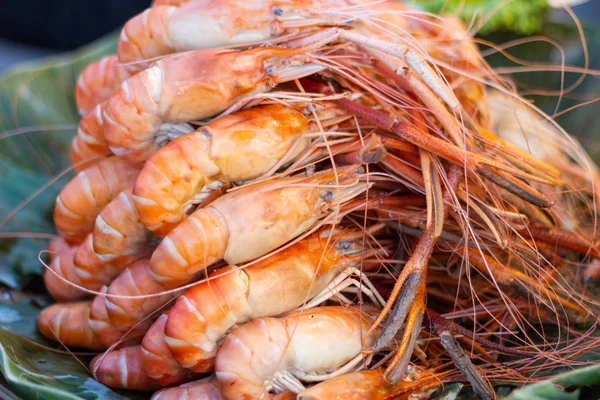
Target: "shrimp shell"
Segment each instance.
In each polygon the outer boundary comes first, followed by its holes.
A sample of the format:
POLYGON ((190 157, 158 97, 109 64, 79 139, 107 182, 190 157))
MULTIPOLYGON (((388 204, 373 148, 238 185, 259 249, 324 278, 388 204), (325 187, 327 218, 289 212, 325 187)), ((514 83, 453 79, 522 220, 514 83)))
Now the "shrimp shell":
POLYGON ((48 266, 53 271, 45 271, 43 277, 44 283, 53 298, 58 302, 66 302, 80 300, 86 297, 88 294, 76 287, 82 285, 76 273, 74 262, 74 257, 78 247, 70 247, 63 238, 57 237, 51 241, 48 249, 50 253, 50 262, 48 266), (59 278, 57 274, 72 283, 72 285, 59 278))
MULTIPOLYGON (((142 320, 165 304, 178 293, 160 294, 167 290, 152 277, 148 259, 143 259, 137 261, 119 275, 109 286, 105 302, 107 311, 111 324, 121 332, 126 332, 131 329, 142 320), (114 296, 138 296, 148 294, 157 294, 153 296, 137 298, 123 298, 114 296)), ((153 322, 149 320, 143 324, 150 324, 153 322)))
POLYGON ((91 328, 89 323, 90 317, 91 301, 67 303, 59 303, 51 305, 44 309, 38 317, 37 322, 38 329, 45 337, 70 347, 74 347, 85 348, 93 350, 100 350, 105 348, 98 337, 91 328))
MULTIPOLYGON (((360 309, 341 307, 322 307, 304 311, 300 311, 281 318, 259 318, 240 326, 228 334, 218 353, 216 361, 216 376, 219 381, 224 399, 260 398, 270 390, 270 381, 278 371, 287 371, 293 374, 296 370, 306 373, 333 370, 340 367, 361 353, 363 346, 362 334, 370 327, 371 321, 360 309)), ((364 344, 366 348, 373 344, 376 335, 371 335, 364 344)))
POLYGON ((57 229, 68 243, 81 243, 93 229, 95 220, 99 212, 121 191, 134 183, 140 169, 140 165, 133 165, 117 157, 109 157, 92 166, 80 172, 62 189, 57 198, 54 213, 54 221, 57 229))
POLYGON ((233 266, 223 268, 210 275, 210 279, 185 291, 178 299, 171 310, 165 329, 165 338, 173 355, 179 364, 196 372, 206 372, 212 370, 217 350, 217 344, 230 328, 254 318, 279 315, 293 310, 312 298, 350 263, 344 256, 344 250, 333 244, 325 248, 329 231, 321 230, 300 242, 244 269, 233 266))
POLYGON ((139 216, 132 197, 132 188, 130 187, 120 193, 101 211, 96 220, 92 236, 94 250, 100 260, 117 265, 127 265, 150 254, 150 242, 153 236, 140 220, 139 216))
POLYGON ((179 400, 183 399, 214 400, 222 400, 223 398, 219 389, 218 382, 214 376, 213 376, 200 380, 184 384, 177 387, 164 389, 157 392, 152 396, 151 400, 179 400))
POLYGON ((109 284, 116 275, 118 275, 121 269, 109 263, 102 261, 94 251, 93 246, 93 238, 91 232, 83 242, 79 245, 75 254, 74 261, 75 271, 82 286, 93 291, 98 291, 104 285, 109 284))
POLYGON ((235 102, 253 94, 265 92, 279 83, 303 77, 325 68, 299 60, 300 65, 289 66, 290 57, 300 53, 300 49, 293 50, 274 47, 262 47, 243 51, 199 50, 168 56, 158 61, 149 68, 126 80, 108 102, 104 110, 103 121, 104 135, 113 153, 133 161, 144 161, 159 148, 161 128, 170 137, 176 127, 172 124, 200 120, 217 114, 227 109, 235 102), (172 125, 165 127, 165 122, 172 125))
POLYGON ((81 171, 98 161, 111 154, 108 144, 105 139, 103 133, 103 124, 102 115, 104 102, 95 107, 80 120, 77 132, 71 144, 69 152, 70 161, 76 171, 81 171))
POLYGON ((336 207, 365 191, 369 184, 357 181, 358 175, 353 174, 349 168, 340 177, 340 185, 330 185, 335 178, 333 171, 325 171, 308 178, 304 177, 291 177, 274 179, 229 193, 216 200, 207 207, 196 211, 165 237, 153 254, 150 263, 153 275, 157 281, 168 287, 175 287, 189 281, 190 277, 222 258, 229 264, 244 262, 266 254, 306 231, 331 209, 336 207))
POLYGON ((76 84, 75 93, 75 100, 78 111, 81 116, 87 115, 95 106, 108 99, 118 88, 121 82, 128 78, 131 74, 125 67, 121 66, 117 55, 109 55, 89 64, 80 74, 76 84))
POLYGON ((142 367, 142 351, 141 346, 133 346, 99 355, 93 359, 90 365, 90 369, 92 373, 97 380, 105 385, 113 388, 122 389, 146 391, 153 391, 161 387, 149 377, 145 373, 142 367))
POLYGON ((142 220, 147 227, 160 236, 164 236, 186 217, 186 210, 194 203, 198 202, 197 197, 205 191, 209 183, 235 182, 254 179, 266 173, 287 155, 287 160, 292 160, 304 151, 310 143, 309 139, 301 139, 301 135, 315 131, 309 119, 300 112, 290 107, 276 104, 250 108, 219 119, 196 131, 176 139, 150 157, 141 171, 134 188, 134 199, 142 220))
POLYGON ((142 344, 142 363, 145 373, 156 382, 162 386, 169 386, 182 383, 192 380, 195 374, 179 365, 173 357, 165 340, 165 326, 169 317, 167 312, 159 317, 145 335, 142 344))

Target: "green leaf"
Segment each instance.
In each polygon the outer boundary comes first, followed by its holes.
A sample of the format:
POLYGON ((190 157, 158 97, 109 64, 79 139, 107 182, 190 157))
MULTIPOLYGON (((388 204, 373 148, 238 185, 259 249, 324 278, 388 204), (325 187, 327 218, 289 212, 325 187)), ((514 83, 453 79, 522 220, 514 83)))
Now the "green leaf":
POLYGON ((25 338, 41 343, 47 343, 36 330, 35 322, 40 309, 29 302, 21 302, 14 305, 0 304, 0 371, 14 392, 25 399, 38 399, 51 400, 78 399, 93 400, 97 399, 124 400, 143 397, 124 396, 108 388, 94 380, 72 355, 56 353, 25 338))
POLYGON ((520 389, 513 391, 507 398, 507 400, 528 400, 532 399, 547 400, 576 400, 580 399, 580 388, 595 385, 600 385, 600 364, 579 369, 558 375, 550 379, 526 386, 520 389), (570 389, 572 391, 566 391, 562 388, 570 389))
POLYGON ((0 153, 19 166, 47 176, 53 176, 68 166, 68 149, 79 119, 73 100, 75 83, 78 75, 87 64, 107 54, 115 52, 117 35, 111 35, 75 52, 51 58, 44 62, 25 64, 2 78, 0 82, 0 131, 5 136, 0 147, 0 153), (20 134, 22 128, 26 128, 27 133, 20 134))
POLYGON ((75 52, 55 57, 42 62, 25 64, 0 79, 0 177, 0 256, 0 282, 14 289, 21 289, 27 284, 31 276, 41 274, 43 267, 37 258, 40 251, 46 248, 48 239, 11 238, 10 233, 18 232, 51 234, 55 232, 52 220, 54 201, 59 191, 74 174, 69 170, 68 149, 79 119, 74 103, 73 96, 76 79, 82 69, 92 61, 115 51, 117 35, 111 35, 75 52))
POLYGON ((474 18, 487 20, 489 15, 493 15, 481 28, 477 33, 484 34, 500 30, 512 31, 520 34, 529 35, 542 31, 549 6, 547 0, 514 0, 510 2, 502 0, 419 0, 416 2, 430 12, 452 14, 458 13, 461 18, 466 24, 470 24, 474 18))

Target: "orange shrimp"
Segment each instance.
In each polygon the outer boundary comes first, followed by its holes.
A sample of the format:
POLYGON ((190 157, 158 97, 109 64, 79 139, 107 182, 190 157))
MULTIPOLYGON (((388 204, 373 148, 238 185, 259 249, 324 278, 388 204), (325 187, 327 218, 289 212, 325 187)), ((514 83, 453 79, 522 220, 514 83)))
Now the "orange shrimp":
MULTIPOLYGON (((251 43, 270 41, 287 33, 297 33, 298 28, 305 27, 310 28, 321 25, 344 25, 359 17, 367 10, 356 6, 362 2, 345 0, 249 0, 242 2, 234 0, 206 1, 164 1, 130 19, 125 25, 120 36, 118 46, 119 59, 125 63, 132 63, 128 68, 135 70, 147 67, 148 63, 143 61, 183 51, 230 46, 246 46, 251 43)), ((372 13, 374 9, 386 10, 398 22, 404 21, 396 15, 390 12, 390 8, 396 11, 404 10, 404 6, 391 1, 375 3, 370 0, 362 0, 372 13)), ((384 20, 383 27, 389 29, 385 22, 389 22, 390 15, 383 13, 376 17, 384 20)))
POLYGON ((223 400, 218 383, 215 377, 213 376, 200 380, 184 384, 177 387, 164 389, 157 392, 152 396, 151 400, 178 400, 182 399, 215 400, 223 400))
POLYGON ((144 373, 141 363, 141 346, 133 346, 99 355, 93 359, 90 365, 90 369, 95 379, 108 386, 113 388, 146 391, 152 391, 161 387, 144 373))
POLYGON ((360 175, 356 174, 350 166, 343 171, 339 171, 339 183, 335 184, 336 174, 330 170, 321 172, 307 178, 301 176, 273 179, 228 193, 204 208, 198 210, 168 234, 159 245, 151 257, 150 264, 154 278, 166 287, 176 287, 188 281, 195 275, 222 258, 231 265, 251 260, 266 254, 306 231, 329 211, 360 194, 368 188, 368 184, 360 181, 360 175))
MULTIPOLYGON (((362 250, 363 235, 354 231, 338 229, 334 232, 323 229, 292 246, 244 269, 232 266, 221 269, 212 274, 209 280, 189 289, 180 296, 170 312, 164 334, 172 355, 179 364, 196 372, 206 372, 212 370, 217 350, 217 344, 230 328, 254 318, 279 315, 295 309, 322 292, 333 295, 349 281, 339 282, 332 287, 325 288, 343 271, 342 279, 354 273, 362 282, 355 281, 357 287, 365 289, 368 296, 372 297, 375 304, 384 304, 383 300, 374 288, 354 266, 367 254, 362 250)), ((324 300, 319 295, 316 304, 324 300)))
POLYGON ((63 238, 57 237, 51 241, 48 250, 50 253, 50 262, 48 266, 53 271, 45 271, 43 277, 45 286, 55 300, 59 302, 65 302, 79 300, 87 297, 87 293, 77 288, 76 285, 81 287, 81 283, 76 273, 74 262, 74 257, 78 247, 70 247, 63 238), (74 284, 74 286, 60 279, 60 276, 74 284))
POLYGON ((305 390, 297 396, 297 400, 384 400, 392 398, 402 400, 408 400, 421 393, 428 393, 431 389, 439 387, 441 384, 440 379, 432 373, 428 375, 421 373, 423 376, 411 381, 403 380, 394 385, 389 383, 384 377, 384 369, 376 369, 376 370, 356 372, 347 374, 327 380, 312 387, 305 390))
POLYGON ((86 66, 79 76, 75 89, 75 100, 78 111, 81 116, 85 116, 97 105, 108 99, 118 88, 121 83, 132 74, 124 67, 120 65, 117 55, 112 54, 104 57, 86 66))
POLYGON ((237 101, 254 94, 265 92, 280 83, 307 76, 325 69, 321 66, 305 62, 304 49, 287 49, 272 47, 263 47, 242 51, 200 50, 169 56, 158 61, 149 68, 126 80, 105 106, 103 117, 104 135, 113 153, 131 160, 144 161, 163 144, 177 135, 188 133, 193 129, 186 122, 213 116, 225 110, 237 101))
POLYGON ((65 303, 59 303, 51 305, 43 310, 38 317, 37 322, 38 329, 45 337, 70 347, 74 347, 85 348, 93 350, 100 350, 105 348, 90 326, 89 321, 90 319, 91 301, 83 301, 85 302, 65 303))
POLYGON ((140 220, 139 216, 132 197, 132 188, 130 187, 120 193, 106 206, 102 210, 96 219, 94 229, 92 234, 94 250, 100 260, 117 265, 127 265, 139 259, 149 255, 151 249, 150 242, 153 236, 140 220))
POLYGON ((95 291, 99 290, 102 286, 111 282, 114 277, 120 273, 126 266, 118 266, 102 261, 94 251, 91 232, 82 243, 78 247, 74 259, 75 272, 81 285, 87 289, 95 291))
POLYGON ((77 172, 86 168, 93 163, 99 161, 111 153, 108 144, 104 138, 102 124, 102 114, 104 103, 100 103, 81 119, 79 123, 77 132, 71 144, 69 155, 71 164, 77 172))
POLYGON ((145 335, 142 344, 142 365, 145 372, 149 377, 162 386, 169 386, 186 382, 191 380, 197 375, 192 372, 180 366, 171 354, 168 346, 165 340, 165 326, 168 319, 169 311, 159 317, 145 335))
POLYGON ((117 157, 109 157, 92 166, 80 172, 62 189, 57 198, 54 213, 54 221, 57 229, 68 243, 81 243, 93 229, 95 220, 99 212, 122 190, 133 184, 140 170, 140 166, 131 164, 117 157))
POLYGON ((135 262, 118 276, 109 286, 105 302, 106 307, 110 322, 115 328, 122 332, 126 332, 133 328, 146 317, 151 314, 174 297, 177 293, 171 293, 159 294, 165 291, 165 288, 157 282, 152 277, 148 259, 143 259, 135 262), (158 294, 154 296, 138 298, 116 297, 119 296, 138 296, 148 294, 158 294))
POLYGON ((150 230, 163 237, 186 217, 186 211, 201 198, 210 187, 224 183, 249 180, 265 174, 278 163, 293 159, 303 152, 309 146, 310 140, 301 136, 314 130, 313 124, 300 112, 290 107, 275 104, 251 108, 219 119, 196 131, 176 139, 150 157, 137 179, 134 190, 134 200, 142 221, 150 230))
POLYGON ((300 311, 281 318, 259 318, 240 326, 228 334, 217 355, 216 364, 216 374, 224 399, 259 398, 270 398, 269 392, 288 390, 299 393, 305 390, 299 380, 311 380, 319 372, 336 370, 343 366, 349 368, 362 359, 363 344, 367 348, 375 341, 371 336, 363 343, 362 336, 372 323, 371 316, 356 308, 338 307, 321 307, 306 311, 300 311))

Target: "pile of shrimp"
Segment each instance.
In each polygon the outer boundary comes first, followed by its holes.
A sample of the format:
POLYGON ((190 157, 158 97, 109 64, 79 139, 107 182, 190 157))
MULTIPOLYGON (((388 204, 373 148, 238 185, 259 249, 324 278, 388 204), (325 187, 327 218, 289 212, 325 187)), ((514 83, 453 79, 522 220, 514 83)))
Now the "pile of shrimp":
POLYGON ((397 1, 345 0, 254 0, 250 1, 156 0, 153 6, 124 24, 117 53, 92 63, 80 74, 75 96, 81 119, 69 156, 77 173, 57 197, 53 218, 59 235, 50 245, 45 284, 56 302, 41 312, 37 324, 42 334, 70 348, 84 348, 101 352, 90 364, 91 375, 108 387, 156 392, 151 399, 355 399, 426 398, 445 383, 466 382, 480 398, 496 398, 493 385, 536 380, 555 368, 571 365, 594 344, 574 327, 596 325, 598 301, 585 289, 600 254, 595 226, 598 172, 583 150, 553 120, 519 97, 508 79, 499 77, 485 62, 464 26, 455 18, 430 15, 397 1), (549 332, 568 332, 567 343, 549 332))

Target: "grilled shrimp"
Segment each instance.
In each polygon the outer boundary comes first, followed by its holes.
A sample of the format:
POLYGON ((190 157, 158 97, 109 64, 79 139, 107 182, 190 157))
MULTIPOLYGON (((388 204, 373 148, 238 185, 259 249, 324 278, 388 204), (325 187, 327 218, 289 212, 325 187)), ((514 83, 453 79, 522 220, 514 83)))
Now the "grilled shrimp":
POLYGON ((81 243, 93 229, 95 220, 99 212, 120 192, 133 184, 140 170, 140 166, 133 165, 117 157, 109 157, 77 174, 61 191, 57 198, 54 213, 54 221, 57 229, 68 243, 81 243))
POLYGON ((134 200, 141 219, 148 228, 159 235, 164 236, 184 219, 187 211, 212 185, 253 179, 264 174, 281 161, 284 156, 289 160, 293 159, 306 149, 310 140, 301 136, 314 130, 310 120, 301 113, 292 108, 276 104, 251 108, 219 119, 193 132, 176 139, 150 157, 137 179, 134 190, 134 200))
MULTIPOLYGON (((228 334, 217 355, 216 364, 216 374, 224 399, 270 398, 269 392, 274 391, 290 390, 298 393, 304 390, 303 385, 297 380, 309 378, 315 373, 335 370, 359 356, 363 348, 362 336, 372 322, 368 314, 356 308, 336 307, 321 307, 306 311, 300 311, 281 318, 259 318, 240 326, 228 334)), ((367 348, 374 342, 374 338, 370 336, 364 344, 367 348)))
POLYGON ((117 265, 127 265, 139 259, 149 255, 150 243, 153 236, 140 220, 138 213, 132 198, 132 188, 128 188, 120 193, 101 211, 96 219, 92 236, 94 250, 100 260, 117 265))
POLYGON ((169 56, 158 61, 151 67, 129 78, 111 98, 106 105, 103 116, 104 135, 113 153, 131 160, 145 160, 168 140, 192 130, 186 122, 203 119, 224 111, 237 101, 253 94, 265 92, 280 83, 303 77, 325 69, 317 64, 304 63, 304 49, 287 49, 272 47, 262 47, 243 51, 200 50, 169 56))
POLYGON ((90 365, 90 369, 96 380, 110 387, 122 389, 146 391, 152 391, 161 387, 144 373, 141 362, 141 345, 124 348, 99 355, 93 359, 90 365))
POLYGON ((292 246, 244 269, 232 266, 221 269, 212 274, 209 280, 189 289, 180 296, 170 312, 165 329, 165 339, 173 355, 179 364, 196 372, 205 372, 212 370, 217 350, 217 342, 234 326, 258 317, 275 316, 294 310, 323 290, 341 272, 355 265, 364 256, 362 235, 348 230, 337 230, 331 237, 330 245, 326 246, 332 232, 324 229, 292 246))
POLYGON ((126 331, 172 298, 176 293, 162 293, 167 290, 193 281, 203 274, 206 267, 223 258, 231 264, 250 260, 265 254, 306 231, 327 212, 366 190, 368 184, 357 181, 358 175, 347 171, 340 171, 340 187, 331 185, 335 173, 328 171, 316 174, 309 178, 296 177, 276 179, 241 189, 227 194, 216 200, 206 208, 198 210, 169 234, 154 252, 149 265, 145 262, 138 262, 137 268, 129 268, 111 283, 106 301, 107 308, 111 322, 121 331, 126 331), (149 296, 137 298, 121 298, 116 296, 149 296), (191 259, 185 260, 181 254, 187 255, 191 259), (179 251, 175 244, 179 244, 183 248, 179 251))
POLYGON ((43 277, 46 288, 54 299, 59 302, 65 302, 79 300, 84 298, 88 295, 78 287, 82 285, 76 273, 74 262, 74 257, 78 247, 70 247, 63 238, 57 237, 51 241, 48 249, 50 253, 50 259, 49 268, 53 271, 45 271, 43 277), (73 283, 73 286, 59 278, 61 277, 73 283))
POLYGON ((187 399, 210 400, 223 400, 218 384, 218 380, 213 376, 200 380, 184 384, 177 387, 164 389, 157 392, 152 396, 151 400, 176 400, 187 399))
POLYGON ((170 311, 159 317, 145 335, 142 344, 142 365, 144 370, 147 375, 162 386, 169 386, 182 383, 191 380, 195 374, 179 365, 173 357, 165 340, 165 326, 169 317, 170 311))
POLYGON ((101 160, 106 156, 111 154, 108 144, 104 138, 102 124, 103 126, 102 117, 103 108, 105 103, 101 103, 96 106, 79 121, 77 133, 71 144, 69 153, 70 161, 76 171, 80 171, 88 167, 93 163, 101 160))
POLYGON ((38 329, 45 337, 70 347, 76 347, 85 348, 93 350, 100 350, 105 348, 89 325, 91 304, 90 300, 85 302, 65 303, 59 303, 51 305, 43 310, 38 317, 37 322, 38 329))
POLYGON ((334 185, 335 173, 331 170, 318 173, 309 178, 298 176, 270 180, 226 194, 213 202, 208 207, 197 210, 165 237, 152 255, 150 264, 154 278, 166 287, 176 287, 190 280, 193 276, 218 260, 223 259, 231 265, 251 260, 266 254, 306 231, 330 210, 364 192, 367 188, 367 184, 359 181, 359 176, 349 167, 339 174, 339 184, 334 185))
POLYGON ((132 74, 126 68, 120 65, 117 55, 108 55, 88 65, 80 74, 76 84, 75 93, 75 99, 77 108, 80 115, 84 116, 94 109, 95 106, 108 99, 118 88, 122 81, 128 78, 132 74))
POLYGON ((105 302, 110 322, 115 328, 122 332, 126 332, 131 329, 146 317, 155 311, 174 297, 176 293, 159 294, 167 290, 152 277, 148 259, 143 259, 135 262, 125 270, 109 285, 105 302), (138 298, 116 297, 119 296, 138 296, 156 294, 155 296, 138 298))
POLYGON ((92 234, 90 233, 82 243, 78 247, 74 259, 75 272, 81 285, 86 288, 95 291, 99 290, 102 286, 110 283, 115 276, 127 266, 118 266, 102 261, 94 251, 92 234))
MULTIPOLYGON (((388 14, 376 15, 380 19, 388 22, 390 8, 399 11, 404 9, 403 5, 390 1, 380 4, 367 0, 358 1, 346 0, 252 0, 241 2, 234 0, 217 1, 213 0, 179 1, 168 5, 164 2, 134 17, 127 22, 122 30, 118 45, 119 59, 125 63, 135 63, 128 67, 132 70, 138 70, 148 65, 142 61, 177 52, 209 48, 232 46, 240 46, 268 41, 284 34, 293 32, 302 27, 310 28, 321 25, 342 25, 351 21, 367 10, 356 7, 356 3, 367 3, 371 12, 375 9, 387 10, 388 14)), ((384 28, 389 29, 388 25, 383 22, 384 28)), ((401 18, 395 17, 396 23, 401 18)))
POLYGON ((375 369, 377 370, 364 371, 351 373, 330 379, 307 389, 298 395, 297 400, 383 400, 392 398, 397 399, 411 399, 417 397, 411 397, 419 392, 424 393, 432 389, 440 386, 440 380, 432 373, 424 377, 409 381, 403 380, 394 385, 386 381, 384 377, 384 369, 375 369))

